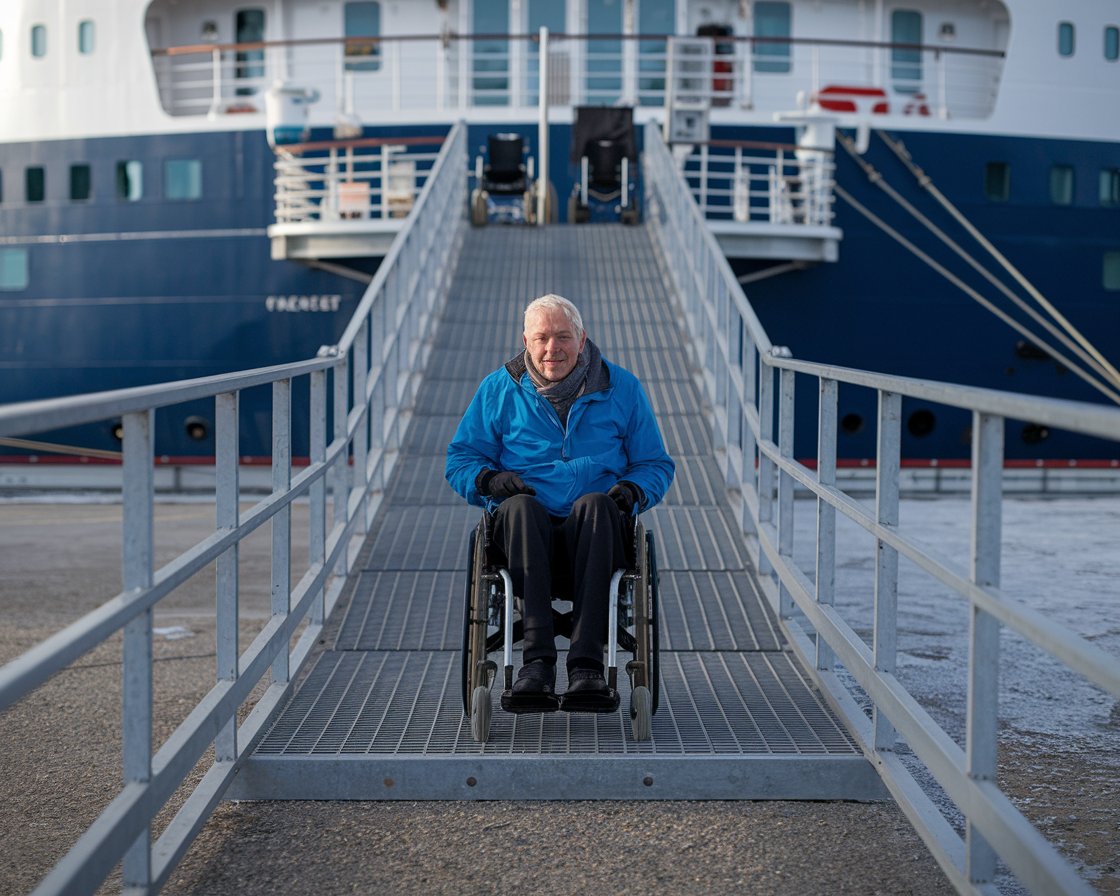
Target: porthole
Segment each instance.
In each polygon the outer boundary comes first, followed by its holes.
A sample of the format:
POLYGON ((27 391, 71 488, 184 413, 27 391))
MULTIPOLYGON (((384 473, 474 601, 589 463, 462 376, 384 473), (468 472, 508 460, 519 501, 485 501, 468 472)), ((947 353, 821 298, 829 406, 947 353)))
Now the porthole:
POLYGON ((929 410, 924 408, 915 411, 908 416, 907 424, 907 428, 910 434, 917 438, 923 438, 931 434, 935 428, 936 424, 936 416, 929 410))
POLYGON ((209 436, 209 422, 201 417, 193 416, 186 419, 184 426, 186 434, 192 441, 203 441, 209 436))
POLYGON ((848 413, 840 420, 840 427, 842 432, 847 435, 855 435, 862 431, 864 427, 864 421, 861 415, 854 413, 848 413))
POLYGON ((1024 425, 1020 433, 1022 441, 1026 444, 1031 445, 1038 444, 1049 438, 1049 430, 1046 426, 1031 423, 1024 425))

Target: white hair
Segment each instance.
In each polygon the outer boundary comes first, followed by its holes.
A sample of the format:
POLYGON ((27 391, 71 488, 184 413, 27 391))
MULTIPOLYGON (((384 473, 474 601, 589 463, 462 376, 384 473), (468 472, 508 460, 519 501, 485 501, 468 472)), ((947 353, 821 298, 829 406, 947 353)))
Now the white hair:
POLYGON ((530 317, 541 310, 558 310, 563 313, 575 331, 578 338, 582 338, 585 332, 581 315, 578 309, 570 300, 556 294, 546 294, 532 301, 526 308, 524 314, 524 322, 526 330, 530 317))

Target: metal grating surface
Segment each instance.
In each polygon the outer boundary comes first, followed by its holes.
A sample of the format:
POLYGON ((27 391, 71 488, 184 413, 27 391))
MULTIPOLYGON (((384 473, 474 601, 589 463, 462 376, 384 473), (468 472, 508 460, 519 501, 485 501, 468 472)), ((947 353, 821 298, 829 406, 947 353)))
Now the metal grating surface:
MULTIPOLYGON (((723 484, 675 315, 644 227, 586 226, 471 230, 434 340, 432 356, 398 463, 356 569, 350 600, 327 621, 327 648, 262 742, 233 790, 240 798, 766 798, 869 798, 881 795, 877 777, 790 658, 770 610, 760 595, 743 545, 722 496, 723 484), (679 469, 665 502, 644 517, 656 538, 660 579, 661 647, 660 705, 650 742, 636 743, 630 735, 627 675, 619 675, 622 712, 605 715, 508 715, 496 705, 487 744, 475 743, 461 706, 461 652, 468 535, 480 512, 463 504, 442 479, 446 446, 481 377, 500 366, 521 345, 521 310, 529 299, 548 291, 570 296, 581 308, 589 334, 606 356, 640 375, 679 469), (642 775, 625 762, 641 760, 642 775)), ((558 688, 565 685, 561 659, 558 688)))

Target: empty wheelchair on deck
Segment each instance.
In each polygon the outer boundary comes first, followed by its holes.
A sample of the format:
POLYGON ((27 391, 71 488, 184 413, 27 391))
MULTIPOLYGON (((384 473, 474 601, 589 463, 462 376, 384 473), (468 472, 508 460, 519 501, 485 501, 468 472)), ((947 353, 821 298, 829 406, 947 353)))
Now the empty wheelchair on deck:
MULTIPOLYGON (((493 522, 491 514, 486 512, 471 534, 469 543, 462 658, 462 691, 464 712, 470 719, 473 738, 482 743, 488 739, 492 713, 491 691, 499 669, 489 655, 503 651, 503 707, 507 702, 513 686, 513 647, 523 639, 519 604, 501 550, 492 540, 493 522)), ((615 571, 610 588, 606 675, 610 698, 597 706, 575 711, 612 712, 619 710, 618 677, 618 649, 631 655, 625 667, 631 686, 630 714, 633 739, 639 741, 648 740, 659 696, 658 640, 658 580, 654 537, 637 517, 626 519, 627 568, 615 571)), ((556 636, 571 637, 572 613, 559 610, 554 602, 567 599, 563 594, 554 595, 553 617, 556 636)))
MULTIPOLYGON (((471 223, 475 226, 484 226, 489 223, 518 224, 534 224, 537 220, 538 191, 545 188, 534 176, 534 158, 526 155, 523 137, 516 133, 497 133, 487 136, 486 159, 480 153, 475 160, 475 188, 471 191, 470 206, 471 223)), ((545 222, 552 221, 555 204, 554 191, 548 188, 545 199, 545 222)))
POLYGON ((639 219, 637 184, 637 157, 632 108, 627 107, 577 107, 573 133, 571 160, 579 166, 578 178, 568 202, 568 222, 574 224, 620 222, 634 225, 639 219))

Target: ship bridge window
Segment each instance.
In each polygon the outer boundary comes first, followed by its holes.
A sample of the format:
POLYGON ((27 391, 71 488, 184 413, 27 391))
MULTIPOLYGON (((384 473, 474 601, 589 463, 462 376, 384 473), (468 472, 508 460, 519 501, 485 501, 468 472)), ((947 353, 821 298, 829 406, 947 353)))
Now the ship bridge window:
POLYGON ((1007 202, 1010 196, 1010 164, 1003 162, 990 162, 986 164, 984 185, 986 198, 990 201, 997 202, 1007 202))
MULTIPOLYGON (((508 105, 510 51, 508 38, 497 38, 474 40, 472 65, 474 100, 475 105, 508 105)), ((507 0, 477 0, 473 5, 473 29, 476 34, 504 35, 509 33, 509 5, 507 0)))
POLYGON ((202 194, 202 165, 200 160, 190 159, 169 159, 165 161, 164 180, 164 187, 165 197, 170 200, 191 200, 200 198, 202 194))
POLYGON ((45 56, 47 51, 47 36, 46 25, 38 24, 31 27, 31 53, 34 58, 41 58, 45 56))
POLYGON ((1120 291, 1120 251, 1111 251, 1104 254, 1103 261, 1102 281, 1104 289, 1110 291, 1120 291))
POLYGON ((70 166, 70 199, 74 201, 88 201, 91 196, 92 185, 91 168, 89 164, 75 164, 70 166))
POLYGON ((1101 206, 1112 207, 1120 206, 1120 168, 1100 170, 1099 198, 1101 206))
POLYGON ((1116 61, 1120 56, 1120 28, 1113 26, 1107 26, 1104 30, 1104 55, 1107 60, 1112 61, 1116 61))
POLYGON ((78 29, 78 49, 80 54, 87 55, 94 53, 95 41, 95 25, 93 21, 88 19, 79 22, 78 29))
MULTIPOLYGON (((238 44, 263 42, 265 38, 265 11, 260 9, 244 9, 237 11, 235 18, 235 39, 238 44)), ((264 50, 260 48, 238 50, 235 55, 235 79, 239 81, 258 80, 264 78, 264 50)), ((248 87, 240 87, 236 90, 237 95, 249 95, 255 92, 256 88, 248 87)))
POLYGON ((35 166, 26 169, 25 178, 25 193, 26 201, 30 203, 44 202, 46 189, 45 180, 45 170, 43 167, 35 166))
POLYGON ((116 168, 116 196, 119 200, 130 201, 139 201, 143 195, 143 167, 140 161, 132 160, 118 161, 116 168))
MULTIPOLYGON (((528 34, 538 34, 541 27, 547 27, 552 34, 565 32, 566 10, 566 0, 528 0, 528 34)), ((526 47, 528 57, 526 69, 528 89, 526 99, 526 105, 536 106, 539 101, 539 43, 530 41, 526 47)), ((567 84, 559 84, 558 79, 550 78, 549 92, 550 102, 556 105, 567 105, 571 102, 568 98, 567 84)))
POLYGON ((1067 165, 1056 165, 1051 168, 1050 177, 1050 193, 1051 201, 1057 205, 1072 205, 1074 197, 1074 169, 1067 165))
MULTIPOLYGON (((638 100, 641 105, 664 105, 664 99, 667 45, 665 40, 642 40, 638 44, 639 66, 638 100)), ((638 31, 643 35, 674 34, 676 17, 674 0, 643 0, 639 5, 638 31)))
POLYGON ((1075 50, 1075 34, 1074 25, 1069 22, 1061 22, 1058 26, 1058 51, 1061 56, 1065 57, 1069 57, 1073 55, 1075 50))
POLYGON ((26 289, 29 283, 29 272, 28 251, 24 248, 0 248, 0 290, 7 291, 13 291, 26 289))
POLYGON ((755 72, 776 73, 787 73, 791 71, 791 44, 774 39, 790 37, 792 33, 791 22, 791 8, 789 2, 755 2, 754 7, 754 37, 767 39, 753 42, 753 68, 755 72))
POLYGON ((894 45, 891 50, 891 73, 894 89, 900 93, 918 93, 922 87, 922 52, 920 48, 922 41, 922 17, 920 12, 912 10, 894 10, 891 15, 891 40, 894 45))
POLYGON ((347 39, 345 46, 346 71, 378 71, 381 66, 381 51, 379 42, 376 38, 380 36, 381 30, 380 22, 381 14, 379 2, 346 2, 344 6, 344 32, 347 39))

